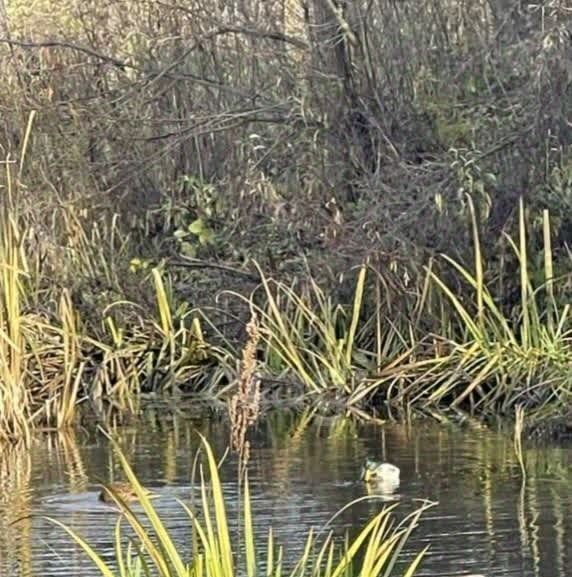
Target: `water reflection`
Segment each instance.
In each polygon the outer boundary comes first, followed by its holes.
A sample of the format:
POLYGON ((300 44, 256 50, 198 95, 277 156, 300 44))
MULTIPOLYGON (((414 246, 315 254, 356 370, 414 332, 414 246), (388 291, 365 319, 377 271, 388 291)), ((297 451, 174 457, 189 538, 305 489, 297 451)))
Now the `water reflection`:
MULTIPOLYGON (((572 535, 571 446, 532 448, 525 452, 527 476, 523 483, 510 438, 481 429, 464 429, 424 422, 406 424, 360 425, 348 419, 327 419, 284 412, 272 415, 251 434, 251 460, 249 466, 253 505, 259 540, 265 539, 267 527, 272 523, 276 540, 285 546, 285 555, 294 558, 301 552, 308 529, 320 530, 348 501, 367 495, 367 487, 358 481, 361 466, 366 456, 397 464, 401 470, 401 485, 395 497, 400 500, 397 515, 402 518, 416 507, 420 498, 440 502, 425 514, 405 553, 410 557, 429 542, 432 548, 418 575, 458 576, 463 575, 564 577, 572 561, 572 535)), ((14 447, 0 458, 0 576, 98 575, 93 566, 65 535, 46 520, 48 515, 74 527, 100 552, 113 556, 113 528, 117 517, 114 508, 98 501, 98 480, 123 481, 122 471, 104 436, 93 431, 72 436, 39 435, 31 451, 14 447)), ((176 541, 189 545, 189 521, 175 499, 189 500, 194 494, 192 485, 194 458, 199 442, 196 430, 207 436, 219 457, 225 452, 230 434, 223 420, 187 418, 163 421, 148 413, 137 426, 116 430, 120 443, 143 484, 162 496, 154 502, 176 541)), ((332 523, 337 532, 354 531, 383 506, 384 498, 361 501, 336 516, 332 523)), ((222 477, 231 516, 238 517, 238 489, 235 481, 237 462, 231 455, 222 464, 222 477)))

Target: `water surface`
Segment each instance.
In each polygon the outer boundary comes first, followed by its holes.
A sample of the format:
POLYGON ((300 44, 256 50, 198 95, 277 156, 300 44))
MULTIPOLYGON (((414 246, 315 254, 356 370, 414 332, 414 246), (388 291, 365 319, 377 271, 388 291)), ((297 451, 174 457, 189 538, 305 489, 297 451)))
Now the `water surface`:
MULTIPOLYGON (((349 420, 319 418, 285 412, 272 415, 252 431, 249 469, 255 522, 260 543, 271 523, 277 541, 285 546, 285 556, 294 559, 301 553, 308 530, 322 528, 342 506, 368 492, 358 480, 360 465, 365 456, 388 460, 402 468, 402 484, 395 498, 400 502, 395 515, 400 519, 415 508, 420 498, 439 502, 427 512, 407 546, 406 559, 428 544, 432 546, 418 575, 443 577, 479 574, 495 577, 564 577, 572 575, 572 445, 536 447, 526 449, 527 477, 524 484, 510 437, 478 427, 461 427, 420 421, 407 424, 361 425, 349 420)), ((99 573, 65 533, 45 520, 48 515, 79 531, 98 552, 113 557, 113 529, 117 517, 113 508, 97 502, 98 481, 122 480, 121 469, 104 436, 94 431, 64 436, 38 435, 31 451, 13 449, 0 459, 0 576, 91 577, 99 573)), ((197 430, 206 435, 218 456, 223 456, 230 434, 223 418, 180 418, 162 422, 145 413, 137 425, 115 430, 120 443, 142 482, 162 496, 155 503, 173 537, 184 547, 189 547, 189 521, 176 499, 190 499, 193 459, 199 444, 197 430)), ((337 533, 354 532, 384 505, 379 499, 359 502, 334 519, 332 526, 337 533)), ((238 508, 236 461, 231 455, 222 465, 222 475, 230 516, 236 520, 238 508)))

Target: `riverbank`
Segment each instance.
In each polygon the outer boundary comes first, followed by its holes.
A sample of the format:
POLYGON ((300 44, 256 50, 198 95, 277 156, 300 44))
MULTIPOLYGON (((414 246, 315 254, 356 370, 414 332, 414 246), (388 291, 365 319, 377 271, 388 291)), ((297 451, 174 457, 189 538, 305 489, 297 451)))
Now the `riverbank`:
POLYGON ((566 33, 569 19, 555 8, 549 19, 537 15, 474 13, 464 4, 455 10, 440 2, 397 10, 392 2, 377 0, 368 8, 358 3, 339 12, 318 0, 304 13, 253 9, 246 14, 215 13, 198 0, 191 13, 164 3, 112 3, 80 10, 61 2, 42 0, 34 12, 18 0, 8 3, 0 37, 1 164, 0 315, 0 441, 29 439, 35 427, 74 427, 80 404, 97 415, 137 413, 140 396, 182 393, 229 401, 241 386, 249 398, 320 405, 326 410, 369 418, 382 411, 461 409, 475 416, 512 418, 520 405, 532 424, 569 419, 572 362, 571 135, 566 33))
MULTIPOLYGON (((474 269, 466 268, 446 255, 428 261, 395 302, 383 272, 370 260, 342 275, 341 294, 320 284, 309 268, 297 274, 272 277, 256 262, 224 266, 249 278, 212 292, 210 302, 194 307, 185 297, 203 271, 174 273, 166 261, 147 266, 126 256, 135 248, 127 238, 122 241, 124 256, 118 259, 112 230, 103 235, 96 229, 78 229, 79 246, 54 246, 53 239, 39 244, 32 223, 14 207, 3 215, 1 298, 2 324, 0 388, 3 398, 0 420, 3 440, 27 438, 36 426, 63 428, 74 425, 78 405, 88 403, 98 415, 109 409, 134 414, 141 395, 195 394, 202 398, 229 400, 239 387, 251 402, 269 401, 319 405, 328 412, 349 412, 366 419, 380 412, 458 408, 473 415, 513 417, 516 406, 524 406, 531 424, 556 419, 564 420, 572 388, 569 368, 572 364, 570 304, 565 301, 569 274, 554 279, 549 214, 544 212, 543 279, 532 278, 529 272, 538 256, 529 253, 525 207, 520 202, 518 239, 510 240, 519 262, 520 295, 507 314, 485 282, 487 267, 474 220, 474 269), (73 271, 97 266, 108 270, 109 292, 72 281, 73 271)), ((221 265, 218 260, 194 260, 196 267, 221 265)), ((214 285, 228 282, 225 270, 214 285)))

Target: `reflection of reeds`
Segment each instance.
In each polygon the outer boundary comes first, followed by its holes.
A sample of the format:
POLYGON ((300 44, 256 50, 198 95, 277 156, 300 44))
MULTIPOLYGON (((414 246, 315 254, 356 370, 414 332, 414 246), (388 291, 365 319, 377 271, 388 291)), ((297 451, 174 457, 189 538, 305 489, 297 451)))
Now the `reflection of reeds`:
POLYGON ((14 568, 19 567, 19 574, 26 575, 31 574, 31 515, 30 496, 31 458, 29 450, 23 442, 8 447, 0 453, 0 530, 2 537, 0 541, 0 575, 15 575, 14 568))
POLYGON ((239 455, 244 466, 248 463, 249 451, 249 443, 246 438, 247 431, 257 420, 260 409, 260 380, 256 374, 256 351, 260 336, 256 316, 254 313, 246 328, 248 339, 242 353, 242 358, 237 390, 231 399, 229 405, 229 410, 231 425, 231 446, 239 455))
POLYGON ((524 421, 525 411, 523 405, 516 406, 515 415, 514 440, 514 446, 516 457, 518 461, 524 482, 526 474, 522 444, 522 435, 524 427, 524 421))
POLYGON ((89 484, 89 477, 84 462, 82 453, 78 444, 76 436, 74 431, 69 428, 58 433, 56 440, 63 453, 64 461, 70 488, 74 492, 81 492, 86 490, 89 484))

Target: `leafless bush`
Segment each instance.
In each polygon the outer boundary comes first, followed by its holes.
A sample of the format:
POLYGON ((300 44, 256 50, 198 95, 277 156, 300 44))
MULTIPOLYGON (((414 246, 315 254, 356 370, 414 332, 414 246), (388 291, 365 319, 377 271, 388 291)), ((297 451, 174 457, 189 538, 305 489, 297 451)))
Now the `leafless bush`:
POLYGON ((475 196, 483 227, 494 240, 509 221, 518 196, 556 211, 562 245, 572 228, 571 86, 571 12, 565 1, 526 2, 507 0, 376 0, 349 2, 338 0, 219 1, 167 2, 150 0, 68 1, 45 0, 46 12, 26 15, 23 2, 10 2, 2 34, 0 100, 2 119, 0 141, 5 153, 18 157, 28 111, 38 110, 28 162, 22 176, 28 187, 22 198, 44 209, 38 218, 66 236, 66 221, 45 208, 51 206, 80 208, 93 223, 117 212, 121 229, 130 233, 138 250, 165 256, 179 250, 172 238, 177 218, 208 221, 219 241, 206 256, 232 260, 255 255, 270 267, 287 268, 304 252, 320 270, 337 272, 373 253, 415 260, 430 252, 445 250, 463 255, 467 242, 465 192, 475 196), (183 184, 186 176, 199 185, 183 184))

